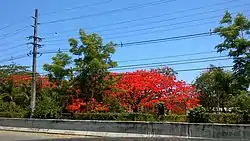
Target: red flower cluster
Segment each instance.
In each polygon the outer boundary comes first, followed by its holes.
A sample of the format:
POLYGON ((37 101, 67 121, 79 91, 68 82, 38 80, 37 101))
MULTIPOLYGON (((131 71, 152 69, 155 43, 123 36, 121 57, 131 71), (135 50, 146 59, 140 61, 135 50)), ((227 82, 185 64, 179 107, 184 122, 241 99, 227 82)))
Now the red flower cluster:
MULTIPOLYGON (((11 81, 15 84, 14 85, 18 87, 18 86, 25 85, 29 85, 31 84, 32 76, 27 74, 20 74, 16 75, 11 75, 5 78, 4 80, 5 82, 10 81, 11 81)), ((38 76, 36 77, 37 83, 40 87, 41 88, 49 88, 53 86, 53 85, 49 80, 47 77, 43 76, 38 76)))
POLYGON ((154 107, 154 105, 160 103, 158 102, 163 102, 168 110, 170 110, 175 113, 185 113, 187 109, 194 108, 192 107, 198 106, 199 101, 197 98, 197 94, 194 86, 188 85, 183 81, 177 81, 175 76, 171 75, 167 75, 159 72, 159 70, 151 70, 149 71, 143 70, 132 72, 122 74, 120 79, 114 87, 119 90, 114 92, 110 91, 106 93, 111 96, 116 97, 123 104, 121 105, 126 105, 127 109, 131 109, 136 112, 142 107, 145 109, 150 109, 154 107))
POLYGON ((82 99, 76 99, 72 98, 72 104, 68 106, 69 110, 73 112, 77 112, 84 113, 88 110, 87 109, 90 111, 101 112, 107 112, 108 110, 108 106, 102 103, 98 103, 95 99, 92 99, 92 100, 88 102, 88 104, 82 99))

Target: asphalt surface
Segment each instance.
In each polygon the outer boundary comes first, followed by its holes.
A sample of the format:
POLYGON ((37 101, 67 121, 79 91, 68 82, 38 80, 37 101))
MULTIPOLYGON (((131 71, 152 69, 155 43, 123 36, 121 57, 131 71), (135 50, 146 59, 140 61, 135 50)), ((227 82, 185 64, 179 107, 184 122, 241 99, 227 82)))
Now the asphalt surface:
POLYGON ((207 140, 189 139, 185 139, 167 138, 99 138, 83 136, 75 136, 65 135, 47 134, 34 133, 16 132, 4 131, 0 131, 0 141, 220 141, 215 139, 211 140, 207 140))

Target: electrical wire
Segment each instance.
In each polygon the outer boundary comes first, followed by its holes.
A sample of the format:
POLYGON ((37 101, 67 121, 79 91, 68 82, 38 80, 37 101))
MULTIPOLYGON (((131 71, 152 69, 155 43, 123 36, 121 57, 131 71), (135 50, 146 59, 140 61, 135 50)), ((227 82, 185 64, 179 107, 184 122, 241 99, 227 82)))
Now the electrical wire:
MULTIPOLYGON (((199 52, 193 53, 181 54, 166 56, 156 57, 146 58, 138 59, 128 60, 124 60, 116 61, 120 63, 133 62, 145 61, 154 60, 162 59, 171 58, 182 57, 186 56, 184 57, 191 56, 200 55, 214 53, 218 51, 208 51, 206 52, 199 52)), ((69 52, 69 50, 67 49, 58 49, 58 51, 41 51, 41 54, 53 54, 61 52, 69 52)))
POLYGON ((110 14, 119 13, 117 12, 122 12, 130 10, 139 9, 137 8, 142 8, 150 6, 157 5, 165 3, 167 3, 172 2, 177 0, 159 0, 157 1, 151 2, 143 4, 136 5, 128 7, 122 8, 111 10, 105 12, 93 14, 85 15, 83 15, 75 17, 62 19, 50 21, 41 23, 41 25, 48 24, 50 24, 55 23, 68 21, 81 19, 90 17, 92 18, 96 16, 100 16, 110 14))
MULTIPOLYGON (((191 68, 187 69, 175 70, 174 71, 178 73, 181 72, 185 72, 198 71, 205 70, 214 69, 211 67, 207 67, 203 68, 191 68)), ((46 77, 47 74, 48 76, 48 72, 39 72, 41 73, 37 72, 37 76, 38 74, 40 78, 42 77, 46 77)), ((221 67, 217 67, 223 69, 227 68, 231 68, 234 66, 219 66, 221 67)), ((32 76, 27 76, 27 74, 25 78, 24 76, 23 79, 32 78, 32 76)), ((128 73, 125 75, 140 75, 138 74, 132 74, 128 73)))
POLYGON ((0 53, 6 52, 10 50, 11 50, 22 47, 27 46, 27 43, 22 43, 24 44, 20 44, 13 46, 12 46, 8 48, 0 50, 0 53))
MULTIPOLYGON (((174 30, 180 29, 188 27, 198 26, 207 24, 212 23, 214 23, 214 21, 210 21, 205 23, 200 23, 192 25, 185 26, 174 28, 163 30, 165 31, 160 30, 161 33, 162 32, 164 32, 174 30)), ((152 31, 152 32, 141 33, 137 34, 132 34, 128 35, 120 36, 109 38, 104 38, 105 40, 118 39, 118 38, 131 37, 139 35, 144 35, 157 32, 159 32, 160 31, 152 31)), ((66 39, 62 39, 50 40, 44 41, 44 43, 61 42, 64 42, 64 40, 68 40, 68 38, 64 38, 66 39)), ((213 35, 213 33, 211 32, 209 32, 209 35, 213 35)), ((46 44, 49 45, 57 45, 55 44, 46 44)), ((208 35, 204 35, 202 36, 206 36, 208 35)))
POLYGON ((26 54, 22 55, 21 55, 13 57, 0 60, 0 63, 9 62, 7 61, 12 61, 24 58, 28 57, 28 55, 26 54))
POLYGON ((225 58, 225 57, 229 58, 228 57, 227 55, 223 56, 207 57, 202 58, 188 59, 171 61, 163 62, 149 63, 137 64, 129 65, 119 66, 115 68, 126 68, 141 66, 154 65, 165 64, 172 63, 176 63, 190 61, 195 61, 199 60, 212 59, 225 58))
MULTIPOLYGON (((12 44, 14 42, 5 42, 7 43, 0 44, 0 47, 12 44)), ((16 40, 14 41, 16 42, 22 41, 26 38, 21 38, 16 40)))
MULTIPOLYGON (((193 68, 187 69, 177 70, 173 70, 178 73, 179 72, 183 72, 192 71, 203 70, 214 69, 212 67, 209 67, 205 68, 193 68)), ((234 66, 219 66, 221 67, 217 67, 220 68, 231 68, 234 66)))
MULTIPOLYGON (((121 42, 119 45, 118 43, 114 44, 116 47, 125 47, 141 45, 150 44, 159 43, 163 42, 174 41, 190 39, 204 37, 216 35, 218 34, 211 32, 201 32, 203 33, 198 33, 185 35, 170 37, 163 38, 153 39, 138 41, 123 43, 121 42)), ((57 44, 45 44, 45 46, 52 45, 59 45, 57 44)))
POLYGON ((117 68, 112 68, 109 70, 114 71, 127 70, 134 69, 151 68, 156 67, 171 66, 179 65, 188 64, 193 64, 198 63, 211 62, 223 60, 229 60, 232 58, 224 58, 220 59, 214 59, 206 60, 192 61, 182 62, 178 63, 166 64, 153 65, 147 66, 136 66, 134 67, 120 68, 115 67, 117 68))
POLYGON ((184 57, 189 56, 193 56, 197 55, 208 54, 218 52, 216 51, 209 51, 205 52, 199 52, 193 53, 181 54, 166 56, 157 57, 145 58, 140 59, 126 60, 116 61, 120 63, 133 62, 144 61, 155 60, 169 58, 183 57, 186 56, 184 57))
POLYGON ((24 18, 20 20, 18 20, 5 26, 1 28, 0 27, 0 31, 13 26, 21 23, 22 22, 26 21, 27 20, 31 18, 29 17, 25 17, 27 18, 24 18))
POLYGON ((125 46, 137 45, 146 44, 157 43, 162 42, 175 40, 182 39, 190 38, 194 38, 202 36, 210 36, 214 34, 213 32, 201 32, 203 33, 198 33, 185 35, 170 37, 163 38, 153 39, 138 41, 123 43, 121 45, 122 47, 125 46))
MULTIPOLYGON (((103 27, 112 26, 123 24, 139 21, 142 21, 148 19, 157 18, 165 16, 174 14, 178 14, 185 13, 189 11, 199 10, 202 9, 209 8, 222 5, 224 6, 226 4, 238 1, 240 0, 231 0, 229 1, 222 2, 218 3, 215 3, 210 5, 200 6, 202 7, 191 8, 183 10, 182 10, 171 12, 166 13, 158 15, 150 16, 142 18, 138 18, 130 20, 123 21, 114 23, 101 25, 93 26, 85 28, 86 29, 90 29, 103 27)), ((61 33, 66 32, 79 30, 79 28, 75 29, 66 30, 62 31, 54 32, 45 33, 44 35, 49 35, 57 33, 61 33)))
MULTIPOLYGON (((134 28, 140 26, 149 25, 157 23, 157 24, 162 23, 168 21, 169 21, 186 18, 191 17, 193 17, 199 15, 199 16, 204 14, 216 12, 228 10, 229 8, 224 8, 222 9, 217 9, 204 12, 196 13, 182 16, 169 18, 167 19, 159 20, 157 21, 145 22, 134 25, 130 25, 122 27, 118 27, 109 29, 106 29, 94 31, 95 32, 99 32, 97 33, 103 32, 107 32, 119 30, 122 30, 130 28, 134 28)), ((122 31, 114 33, 102 34, 102 36, 106 36, 113 35, 122 34, 127 33, 125 34, 132 32, 132 33, 142 31, 154 29, 165 27, 173 26, 177 25, 184 24, 192 22, 204 21, 205 20, 219 18, 224 16, 224 14, 222 15, 220 15, 203 18, 185 21, 184 21, 173 23, 162 25, 155 26, 149 27, 144 28, 140 29, 125 31, 127 32, 122 31)), ((250 3, 247 4, 234 6, 235 7, 230 7, 230 8, 234 8, 239 7, 249 6, 250 3)), ((50 36, 46 38, 58 38, 58 36, 57 36, 50 36)), ((230 14, 234 15, 232 14, 237 14, 237 12, 233 13, 230 14)), ((248 9, 244 11, 248 11, 246 12, 250 11, 248 9)), ((67 33, 69 32, 65 32, 63 33, 67 33)), ((56 34, 58 35, 58 33, 56 34)))
POLYGON ((0 37, 0 40, 6 39, 7 38, 18 34, 28 30, 29 29, 31 28, 28 26, 26 26, 22 28, 10 33, 4 34, 4 35, 0 37))
MULTIPOLYGON (((130 30, 122 31, 114 33, 102 34, 102 36, 106 36, 124 34, 125 31, 126 35, 128 33, 132 33, 144 31, 155 29, 159 29, 160 28, 173 26, 178 25, 189 23, 195 22, 202 21, 206 20, 211 19, 219 18, 224 16, 224 13, 223 15, 213 16, 205 18, 195 19, 190 20, 186 21, 183 21, 175 23, 163 25, 158 26, 154 26, 138 29, 134 30, 130 30)), ((175 19, 179 19, 177 18, 172 18, 168 19, 155 22, 153 23, 159 23, 175 19)), ((125 29, 127 29, 134 26, 128 26, 126 27, 119 28, 120 30, 125 29)), ((191 15, 187 15, 189 16, 183 16, 182 18, 186 17, 190 17, 191 15)), ((105 31, 114 31, 112 30, 102 30, 105 31)), ((199 15, 202 15, 202 13, 199 13, 199 15)), ((217 13, 217 10, 214 10, 214 12, 216 11, 217 13)), ((101 31, 96 31, 99 32, 103 32, 101 31)), ((232 14, 236 14, 238 13, 234 13, 232 14)), ((197 15, 195 14, 196 15, 192 15, 193 16, 197 15)), ((205 13, 204 11, 203 14, 205 13)), ((249 11, 248 9, 247 11, 249 11)))
POLYGON ((96 6, 109 3, 113 1, 114 0, 105 0, 107 1, 103 1, 94 3, 87 5, 83 5, 70 8, 63 9, 52 12, 42 13, 38 15, 41 16, 42 16, 55 14, 61 12, 66 12, 71 11, 82 8, 86 8, 94 6, 96 6))
MULTIPOLYGON (((142 33, 132 34, 117 36, 106 38, 103 39, 108 40, 116 40, 122 38, 133 37, 142 35, 146 35, 154 33, 158 33, 159 32, 163 33, 167 31, 171 31, 178 30, 185 28, 196 27, 205 25, 209 24, 213 24, 218 21, 210 21, 208 22, 202 23, 198 23, 196 24, 183 26, 174 28, 171 28, 163 30, 159 30, 144 32, 142 33)), ((205 35, 202 37, 208 36, 210 35, 205 35)), ((215 34, 210 34, 213 35, 215 34)))

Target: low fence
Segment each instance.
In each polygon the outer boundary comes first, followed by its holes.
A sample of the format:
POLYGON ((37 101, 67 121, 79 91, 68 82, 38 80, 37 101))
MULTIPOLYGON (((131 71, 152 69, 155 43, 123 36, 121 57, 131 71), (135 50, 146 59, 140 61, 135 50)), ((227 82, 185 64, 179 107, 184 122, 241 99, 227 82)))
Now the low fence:
POLYGON ((35 128, 44 129, 66 130, 85 131, 101 132, 124 133, 144 134, 153 135, 170 135, 175 136, 194 137, 213 138, 236 139, 236 140, 243 139, 250 139, 250 125, 213 124, 204 124, 182 123, 172 123, 150 122, 138 122, 108 121, 86 120, 72 120, 50 119, 29 119, 7 118, 0 118, 0 126, 9 127, 35 128))

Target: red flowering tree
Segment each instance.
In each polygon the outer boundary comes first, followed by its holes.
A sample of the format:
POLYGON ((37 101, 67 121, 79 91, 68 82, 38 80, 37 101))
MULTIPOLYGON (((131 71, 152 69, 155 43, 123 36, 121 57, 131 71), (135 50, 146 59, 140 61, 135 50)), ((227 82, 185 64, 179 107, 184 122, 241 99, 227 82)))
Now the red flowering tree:
POLYGON ((155 69, 148 71, 144 70, 140 70, 133 72, 122 73, 120 79, 113 88, 117 91, 107 91, 107 95, 117 98, 128 110, 132 110, 134 112, 138 112, 138 109, 142 107, 145 109, 153 108, 154 105, 159 103, 164 102, 167 109, 175 113, 184 113, 187 109, 192 108, 198 105, 197 93, 195 91, 195 87, 188 85, 183 81, 178 81, 174 75, 170 74, 162 73, 162 69, 155 69))
POLYGON ((98 102, 94 99, 91 100, 91 105, 87 105, 86 100, 80 99, 78 99, 72 98, 72 104, 68 106, 68 109, 72 112, 84 113, 88 111, 101 112, 107 112, 108 110, 108 105, 107 105, 102 102, 98 102))

